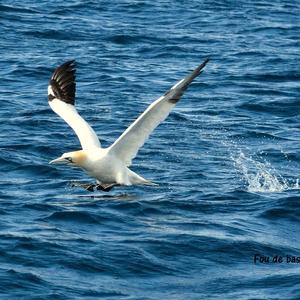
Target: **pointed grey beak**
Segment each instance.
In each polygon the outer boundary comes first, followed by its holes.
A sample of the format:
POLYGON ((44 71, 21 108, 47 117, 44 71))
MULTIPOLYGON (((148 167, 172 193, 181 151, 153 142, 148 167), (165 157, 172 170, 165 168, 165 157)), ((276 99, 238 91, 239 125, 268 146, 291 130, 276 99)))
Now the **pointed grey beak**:
POLYGON ((66 164, 69 162, 64 158, 60 157, 58 158, 53 160, 48 163, 50 164, 66 164))

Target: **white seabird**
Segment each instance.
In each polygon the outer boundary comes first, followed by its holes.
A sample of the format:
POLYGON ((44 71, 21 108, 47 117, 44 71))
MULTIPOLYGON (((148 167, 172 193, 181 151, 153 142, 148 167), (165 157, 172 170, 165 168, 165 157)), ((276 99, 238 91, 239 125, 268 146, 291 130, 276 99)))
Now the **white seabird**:
POLYGON ((151 104, 147 108, 124 132, 109 148, 102 148, 99 140, 96 134, 89 124, 79 115, 75 107, 75 92, 76 88, 75 77, 75 60, 68 61, 58 67, 54 72, 49 82, 48 91, 48 98, 49 104, 53 111, 61 117, 74 131, 78 137, 82 147, 82 150, 65 153, 60 157, 51 161, 50 164, 69 164, 80 167, 88 174, 96 179, 97 184, 91 184, 81 185, 92 192, 94 188, 105 191, 109 191, 113 186, 120 185, 157 185, 143 178, 131 170, 129 168, 139 149, 145 142, 154 129, 167 117, 191 82, 200 74, 208 61, 207 59, 187 76, 172 87, 166 93, 151 104))

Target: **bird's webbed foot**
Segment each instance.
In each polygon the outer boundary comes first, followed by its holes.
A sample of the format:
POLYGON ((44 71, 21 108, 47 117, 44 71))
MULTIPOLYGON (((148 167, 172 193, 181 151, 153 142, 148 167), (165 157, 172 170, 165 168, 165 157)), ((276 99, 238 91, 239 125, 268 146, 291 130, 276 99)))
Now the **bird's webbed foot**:
POLYGON ((84 183, 76 182, 72 182, 71 185, 71 187, 79 187, 83 188, 88 191, 93 192, 94 192, 95 187, 96 189, 97 184, 84 183))
POLYGON ((107 192, 108 192, 114 187, 119 185, 114 183, 113 184, 109 184, 97 183, 99 184, 95 185, 96 189, 99 190, 107 192))
POLYGON ((105 192, 109 192, 113 187, 118 186, 120 185, 115 183, 110 184, 98 183, 94 184, 90 183, 72 182, 70 183, 71 187, 79 187, 83 188, 88 191, 93 192, 97 190, 100 190, 105 192))

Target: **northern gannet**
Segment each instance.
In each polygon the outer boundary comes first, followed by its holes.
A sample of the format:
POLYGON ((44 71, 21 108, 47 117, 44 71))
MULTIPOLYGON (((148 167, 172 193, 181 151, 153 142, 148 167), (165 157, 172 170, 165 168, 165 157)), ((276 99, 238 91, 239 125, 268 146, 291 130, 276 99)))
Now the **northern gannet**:
POLYGON ((61 117, 74 131, 78 137, 82 147, 82 150, 65 153, 60 157, 49 162, 51 164, 68 164, 82 168, 87 174, 96 179, 97 184, 91 184, 81 185, 90 191, 94 191, 94 188, 99 190, 108 191, 113 187, 117 185, 157 185, 143 178, 131 170, 129 168, 139 149, 145 142, 154 129, 167 117, 192 81, 200 74, 208 61, 207 59, 195 69, 187 76, 169 89, 165 94, 149 105, 147 109, 134 121, 110 147, 106 148, 102 148, 99 140, 96 134, 89 124, 79 115, 75 107, 75 93, 76 89, 75 76, 75 60, 68 61, 56 68, 49 82, 48 89, 48 98, 49 104, 53 111, 61 117))

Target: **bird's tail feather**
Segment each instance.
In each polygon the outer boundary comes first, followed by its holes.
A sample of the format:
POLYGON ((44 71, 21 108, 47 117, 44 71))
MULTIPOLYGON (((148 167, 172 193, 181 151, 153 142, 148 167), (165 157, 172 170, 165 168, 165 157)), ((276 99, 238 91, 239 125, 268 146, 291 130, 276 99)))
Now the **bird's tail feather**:
POLYGON ((141 182, 142 185, 151 186, 159 186, 159 184, 153 182, 148 180, 145 180, 142 184, 141 182))
POLYGON ((139 185, 154 186, 158 186, 158 184, 152 182, 148 180, 147 180, 134 172, 128 169, 129 171, 129 179, 131 184, 139 185))

